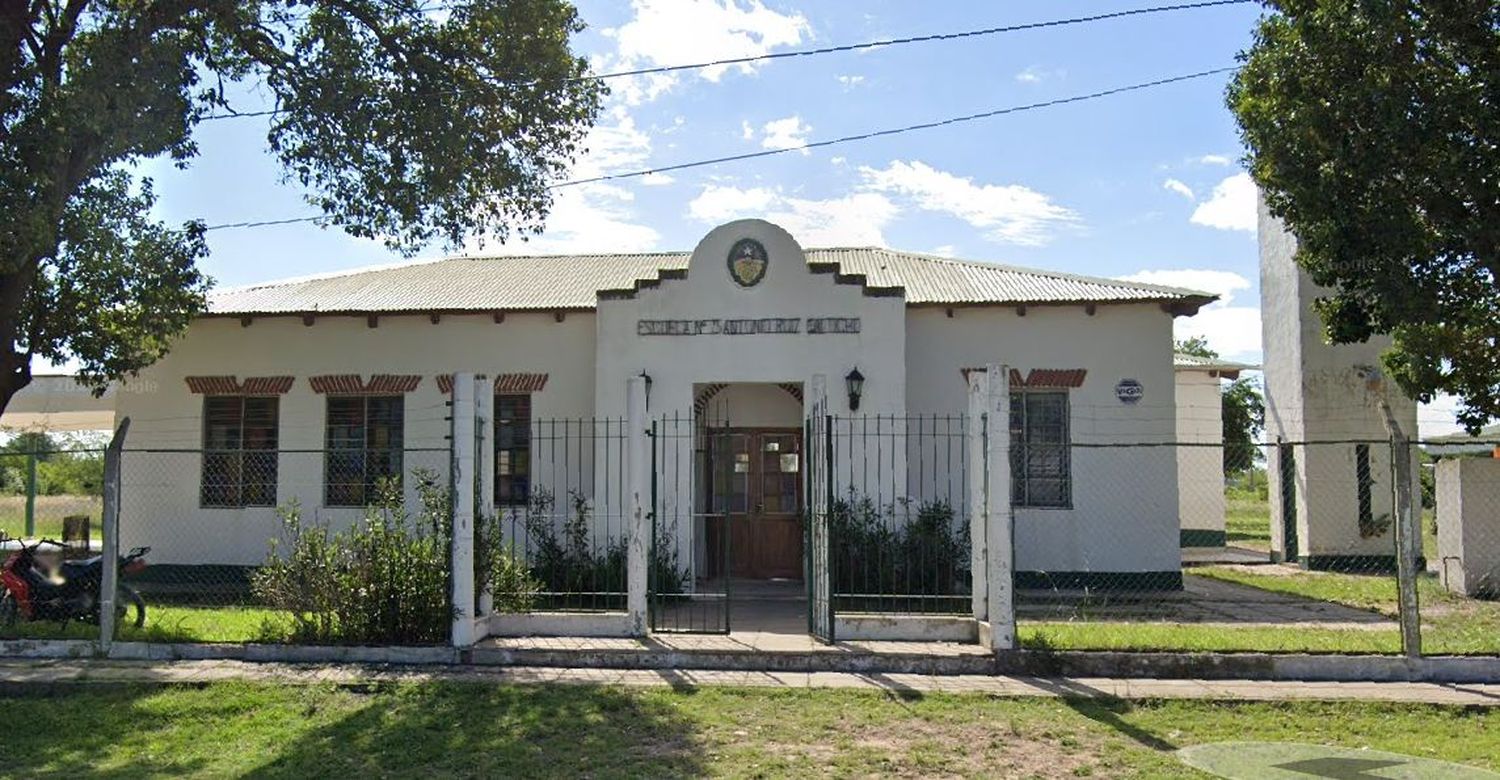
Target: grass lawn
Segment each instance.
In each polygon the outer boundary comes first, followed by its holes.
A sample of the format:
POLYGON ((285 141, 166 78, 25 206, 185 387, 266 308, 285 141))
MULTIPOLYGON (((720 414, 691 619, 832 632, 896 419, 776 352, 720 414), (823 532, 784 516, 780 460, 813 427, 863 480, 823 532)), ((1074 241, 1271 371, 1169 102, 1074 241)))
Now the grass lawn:
POLYGON ((1041 650, 1103 650, 1136 651, 1329 653, 1350 654, 1394 654, 1402 651, 1399 630, 1360 630, 1202 626, 1189 623, 1173 624, 1138 622, 1081 621, 1073 622, 1024 621, 1018 624, 1018 638, 1023 647, 1041 650))
MULTIPOLYGON (((57 496, 36 496, 34 514, 37 537, 61 540, 63 520, 65 516, 78 514, 89 515, 92 519, 90 532, 93 538, 97 539, 100 533, 99 524, 102 511, 102 498, 89 496, 59 495, 57 496)), ((21 495, 0 495, 0 531, 13 538, 23 537, 25 533, 25 497, 21 495)))
MULTIPOLYGON (((1424 574, 1418 581, 1418 597, 1422 619, 1423 651, 1435 654, 1500 653, 1500 602, 1461 598, 1445 591, 1434 574, 1424 574)), ((1300 572, 1284 574, 1259 574, 1246 567, 1202 567, 1193 569, 1191 573, 1259 588, 1374 611, 1394 618, 1397 614, 1397 586, 1393 575, 1357 575, 1328 572, 1300 572)), ((1324 632, 1299 630, 1295 633, 1313 643, 1324 640, 1318 633, 1344 633, 1353 642, 1361 635, 1376 634, 1363 640, 1383 647, 1387 639, 1372 631, 1324 632)))
POLYGON ((11 687, 2 695, 26 713, 26 727, 8 731, 5 772, 14 776, 442 776, 546 777, 835 776, 1203 776, 1178 763, 1171 750, 1189 745, 1225 741, 1284 741, 1382 749, 1500 770, 1500 714, 1490 710, 1370 703, 1236 703, 1005 699, 957 694, 905 695, 839 690, 667 689, 431 683, 345 688, 228 683, 199 686, 58 686, 26 692, 11 687))
MULTIPOLYGON (((262 607, 244 606, 196 606, 154 602, 147 596, 147 624, 138 630, 133 625, 120 627, 117 638, 124 641, 241 643, 275 639, 286 634, 285 621, 280 612, 262 607)), ((0 637, 44 639, 98 639, 98 626, 75 621, 64 625, 53 622, 21 622, 10 628, 0 628, 0 637)))
POLYGON ((1226 540, 1228 545, 1263 551, 1270 551, 1270 509, 1266 500, 1232 495, 1227 495, 1225 519, 1226 523, 1226 540))

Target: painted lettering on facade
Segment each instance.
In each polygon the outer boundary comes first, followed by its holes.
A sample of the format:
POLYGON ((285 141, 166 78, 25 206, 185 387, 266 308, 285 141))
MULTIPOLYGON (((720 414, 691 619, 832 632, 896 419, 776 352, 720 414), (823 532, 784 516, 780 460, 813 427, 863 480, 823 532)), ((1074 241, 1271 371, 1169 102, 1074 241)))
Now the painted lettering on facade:
POLYGON ((637 320, 637 335, 644 336, 744 335, 761 334, 774 334, 791 335, 804 333, 815 334, 856 334, 860 332, 861 322, 860 318, 838 317, 821 317, 795 318, 686 319, 652 320, 637 320))

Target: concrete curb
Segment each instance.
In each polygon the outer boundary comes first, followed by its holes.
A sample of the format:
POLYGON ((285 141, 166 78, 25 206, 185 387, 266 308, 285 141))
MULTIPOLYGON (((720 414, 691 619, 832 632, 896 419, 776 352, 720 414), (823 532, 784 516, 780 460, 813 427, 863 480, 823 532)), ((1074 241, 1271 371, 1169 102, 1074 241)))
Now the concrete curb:
POLYGON ((76 659, 106 657, 113 660, 238 660, 255 662, 546 667, 616 669, 887 673, 934 675, 1014 675, 1018 676, 1329 682, 1416 682, 1500 684, 1500 657, 1431 656, 1413 660, 1390 656, 1245 653, 1202 653, 1051 651, 1022 650, 963 655, 818 651, 803 652, 717 651, 699 652, 658 648, 556 650, 497 648, 314 646, 258 644, 164 644, 115 642, 105 657, 97 642, 82 640, 0 640, 0 657, 31 659, 76 659))

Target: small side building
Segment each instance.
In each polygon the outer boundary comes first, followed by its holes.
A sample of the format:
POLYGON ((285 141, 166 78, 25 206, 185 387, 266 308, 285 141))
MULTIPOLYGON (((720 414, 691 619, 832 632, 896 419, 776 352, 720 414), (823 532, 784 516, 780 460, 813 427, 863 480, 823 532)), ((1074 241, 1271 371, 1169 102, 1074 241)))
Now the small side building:
POLYGON ((1258 369, 1255 365, 1179 353, 1174 354, 1177 407, 1177 459, 1179 490, 1180 541, 1182 547, 1223 547, 1226 543, 1225 471, 1223 464, 1222 381, 1237 379, 1242 371, 1258 369))

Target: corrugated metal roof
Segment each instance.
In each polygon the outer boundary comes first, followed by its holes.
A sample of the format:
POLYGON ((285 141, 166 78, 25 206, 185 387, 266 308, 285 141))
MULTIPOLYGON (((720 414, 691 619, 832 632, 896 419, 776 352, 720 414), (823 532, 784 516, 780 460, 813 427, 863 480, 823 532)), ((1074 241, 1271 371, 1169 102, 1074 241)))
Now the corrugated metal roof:
POLYGON ((1179 352, 1174 352, 1174 364, 1176 368, 1221 371, 1261 370, 1259 365, 1225 360, 1218 358, 1210 358, 1179 352))
MULTIPOLYGON (((657 279, 659 272, 686 269, 691 253, 675 253, 462 257, 290 280, 218 291, 211 296, 209 313, 217 315, 593 309, 599 291, 629 289, 638 281, 657 279)), ((863 274, 869 287, 904 287, 907 305, 1121 302, 1155 301, 1185 304, 1191 310, 1214 299, 1210 294, 1184 289, 944 258, 880 248, 806 249, 809 264, 836 264, 842 274, 863 274)))

